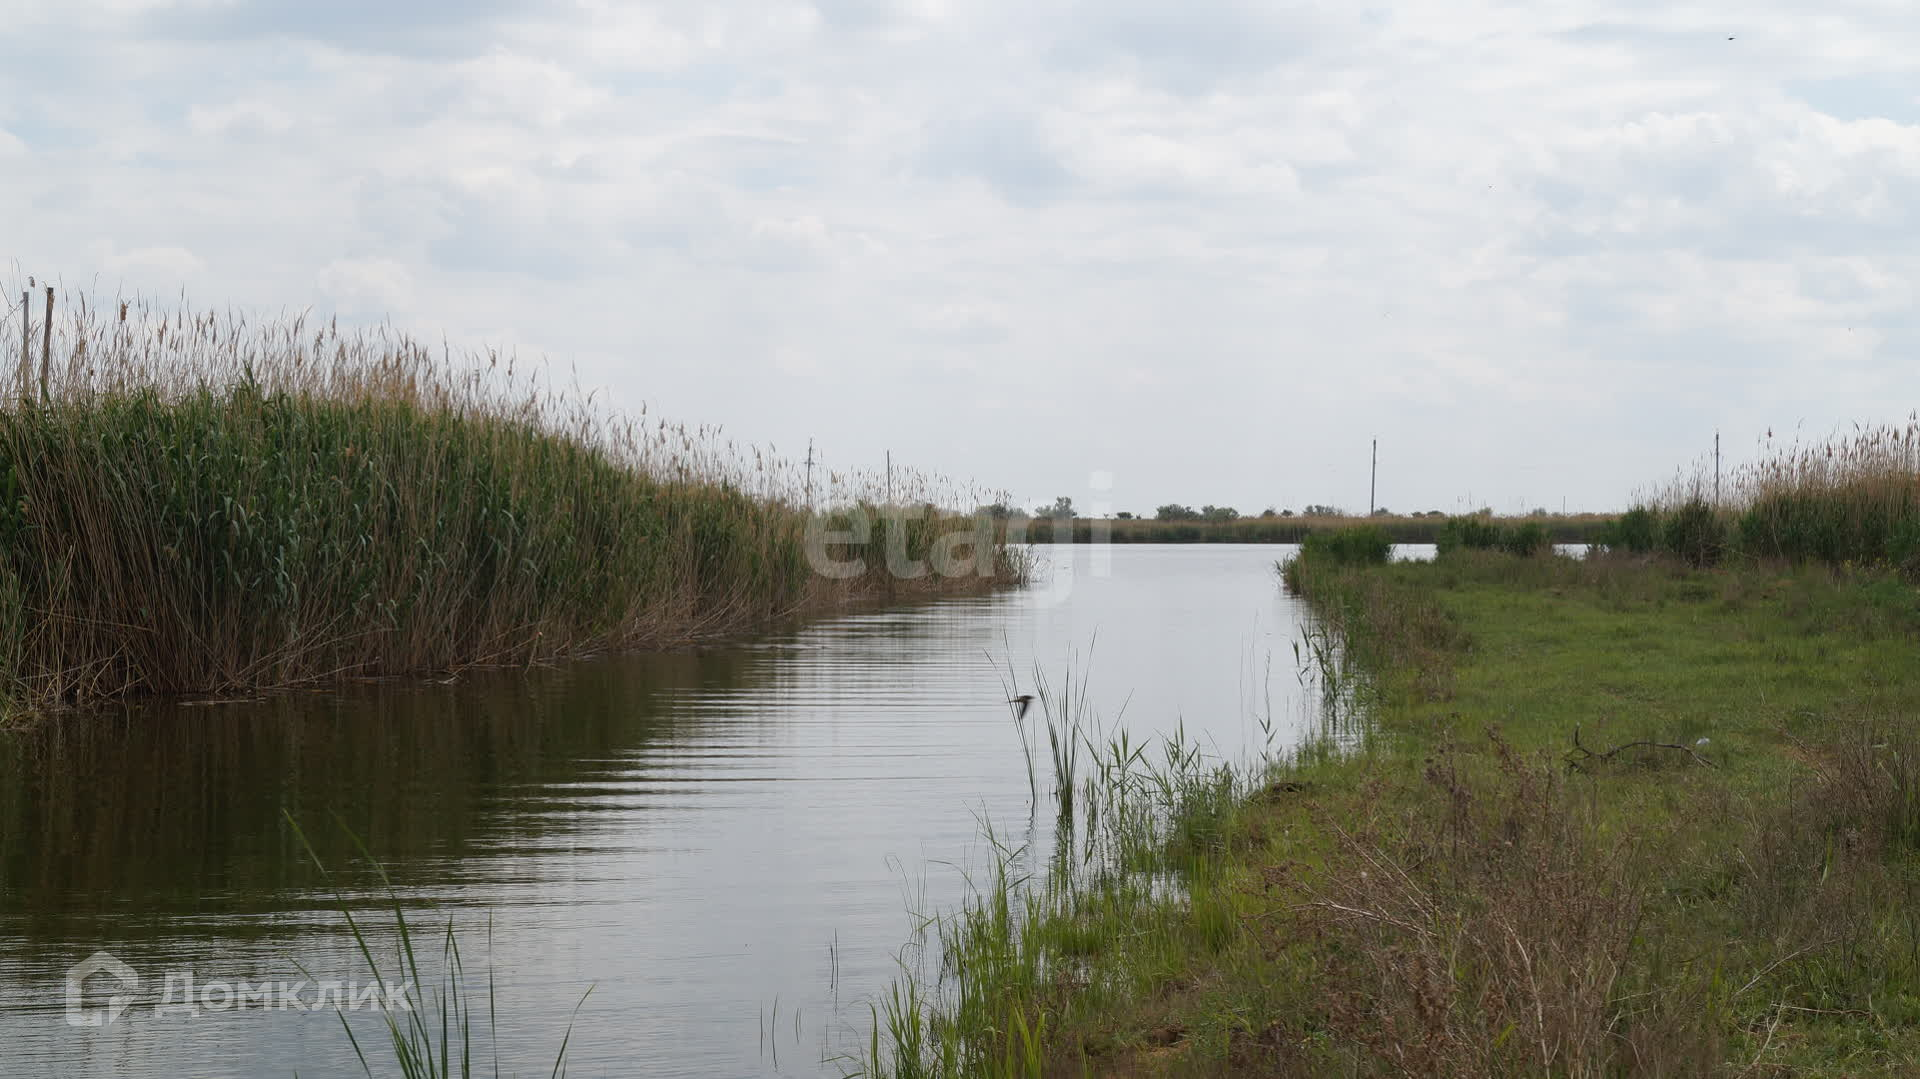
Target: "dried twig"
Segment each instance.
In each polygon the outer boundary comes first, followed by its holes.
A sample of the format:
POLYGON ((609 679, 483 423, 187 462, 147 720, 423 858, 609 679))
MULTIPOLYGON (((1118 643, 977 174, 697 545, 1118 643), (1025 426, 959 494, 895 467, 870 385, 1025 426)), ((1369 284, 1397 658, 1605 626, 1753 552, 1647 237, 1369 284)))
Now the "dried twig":
POLYGON ((1707 767, 1718 767, 1690 747, 1675 743, 1663 743, 1650 740, 1637 740, 1621 744, 1602 752, 1596 752, 1585 747, 1581 742, 1579 729, 1577 725, 1573 732, 1573 750, 1565 756, 1570 771, 1582 768, 1587 762, 1597 760, 1610 760, 1617 754, 1625 750, 1638 747, 1667 749, 1685 753, 1696 762, 1707 767))
POLYGON ((1790 953, 1769 964, 1740 989, 1732 995, 1736 998, 1760 983, 1766 976, 1779 967, 1805 954, 1838 942, 1840 938, 1836 937, 1809 944, 1790 953))

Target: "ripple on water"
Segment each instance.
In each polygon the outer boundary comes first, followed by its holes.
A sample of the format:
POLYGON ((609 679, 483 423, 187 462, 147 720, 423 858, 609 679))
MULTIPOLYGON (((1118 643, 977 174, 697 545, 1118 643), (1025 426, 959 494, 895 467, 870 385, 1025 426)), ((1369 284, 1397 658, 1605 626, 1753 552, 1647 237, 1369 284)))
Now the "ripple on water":
POLYGON ((0 755, 0 1065, 6 1075, 353 1075, 360 1071, 332 1014, 251 1008, 186 1018, 150 1015, 167 972, 191 969, 199 982, 363 975, 330 890, 280 817, 283 806, 301 820, 344 895, 385 944, 384 889, 331 819, 336 813, 381 861, 415 925, 458 924, 468 970, 494 972, 504 1072, 544 1070, 582 990, 593 985, 569 1052, 576 1074, 721 1075, 840 1074, 820 1060, 864 1043, 868 997, 884 991, 912 925, 908 909, 951 904, 963 893, 959 867, 980 862, 980 821, 1021 836, 1030 828, 1028 776, 1005 702, 1008 665, 1026 692, 1036 663, 1057 681, 1072 662, 1105 719, 1147 734, 1184 722, 1189 735, 1236 759, 1258 746, 1257 710, 1297 733, 1314 720, 1290 666, 1300 608, 1277 587, 1274 547, 1116 547, 1102 576, 1086 548, 1047 548, 1048 580, 1028 591, 845 615, 725 649, 596 659, 550 670, 475 672, 450 685, 387 682, 218 709, 150 707, 15 737, 0 755), (74 1028, 63 1022, 65 968, 100 948, 126 959, 143 976, 136 1007, 109 1028, 74 1028), (777 998, 781 1014, 775 1066, 765 1021, 777 998))

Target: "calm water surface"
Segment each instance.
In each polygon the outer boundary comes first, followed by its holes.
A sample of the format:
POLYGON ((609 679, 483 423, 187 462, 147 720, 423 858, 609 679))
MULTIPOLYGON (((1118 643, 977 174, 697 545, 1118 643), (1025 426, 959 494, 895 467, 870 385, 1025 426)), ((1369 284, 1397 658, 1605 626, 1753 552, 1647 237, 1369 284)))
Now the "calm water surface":
MULTIPOLYGON (((1024 591, 839 617, 715 651, 598 659, 551 670, 473 674, 447 684, 395 682, 239 704, 151 707, 0 739, 0 1076, 341 1076, 362 1074, 333 1009, 312 1010, 325 982, 367 979, 340 912, 341 896, 385 944, 380 888, 351 834, 381 863, 417 925, 455 924, 484 1009, 486 971, 494 977, 502 1074, 544 1075, 584 989, 569 1057, 572 1075, 722 1076, 837 1075, 868 1035, 867 1001, 886 989, 917 910, 950 907, 964 894, 960 867, 982 863, 981 819, 1018 836, 1030 820, 1028 778, 1001 684, 1009 662, 1026 692, 1036 664, 1057 681, 1072 665, 1105 718, 1144 734, 1184 727, 1223 758, 1248 761, 1264 749, 1260 715, 1273 717, 1277 748, 1316 722, 1296 679, 1292 648, 1304 611, 1277 586, 1274 546, 1039 547, 1048 568, 1024 591), (112 1024, 73 1026, 65 994, 68 968, 104 950, 139 978, 112 1024), (173 976, 191 973, 203 1010, 159 1009, 173 976), (293 813, 334 875, 331 887, 312 866, 282 810, 293 813), (255 992, 235 1008, 228 988, 243 981, 255 992)), ((351 1014, 379 1074, 385 1052, 372 1011, 351 1014)), ((84 1019, 118 987, 109 973, 88 979, 84 1019)))

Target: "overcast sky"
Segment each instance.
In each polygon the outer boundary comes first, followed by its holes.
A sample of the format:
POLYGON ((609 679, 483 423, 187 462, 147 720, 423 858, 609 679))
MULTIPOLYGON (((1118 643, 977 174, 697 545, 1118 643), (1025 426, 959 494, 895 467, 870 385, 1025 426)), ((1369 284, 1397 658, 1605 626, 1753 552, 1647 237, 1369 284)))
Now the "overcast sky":
POLYGON ((831 464, 878 464, 883 454, 1043 501, 1059 494, 1143 513, 1164 502, 1365 508, 1369 439, 1380 438, 1379 503, 1397 509, 1615 507, 1725 438, 1737 457, 1762 435, 1902 418, 1920 401, 1920 27, 1905 0, 1827 3, 1363 3, 714 0, 668 4, 499 0, 125 0, 30 3, 0 2, 0 271, 246 308, 306 308, 549 357, 629 411, 641 406, 799 455, 811 436, 831 464))

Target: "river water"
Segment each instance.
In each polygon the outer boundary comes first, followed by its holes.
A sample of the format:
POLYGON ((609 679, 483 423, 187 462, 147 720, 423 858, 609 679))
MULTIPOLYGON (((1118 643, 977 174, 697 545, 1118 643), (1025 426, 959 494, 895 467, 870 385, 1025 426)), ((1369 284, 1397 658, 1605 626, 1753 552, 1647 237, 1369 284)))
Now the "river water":
POLYGON ((341 910, 352 910, 390 979, 395 897, 413 925, 416 955, 433 983, 450 919, 466 970, 480 1073, 499 1074, 546 1075, 577 1007, 567 1059, 571 1075, 748 1076, 844 1074, 871 1027, 867 1003, 886 990, 919 911, 950 907, 964 895, 963 869, 983 864, 982 821, 1017 839, 1032 817, 1025 760, 1006 703, 1009 667, 1018 692, 1031 691, 1034 672, 1085 679, 1101 719, 1147 736, 1183 726, 1214 755, 1240 763, 1292 742, 1318 721, 1293 659, 1304 609, 1281 589, 1273 568, 1285 546, 1036 547, 1043 569, 1026 590, 820 619, 754 640, 696 652, 607 657, 542 670, 473 672, 447 683, 396 680, 240 703, 150 705, 0 737, 0 1076, 343 1076, 364 1074, 335 1007, 341 1004, 377 1075, 398 1074, 366 992, 371 977, 341 910), (68 994, 73 966, 100 953, 76 996, 68 994))

